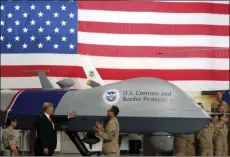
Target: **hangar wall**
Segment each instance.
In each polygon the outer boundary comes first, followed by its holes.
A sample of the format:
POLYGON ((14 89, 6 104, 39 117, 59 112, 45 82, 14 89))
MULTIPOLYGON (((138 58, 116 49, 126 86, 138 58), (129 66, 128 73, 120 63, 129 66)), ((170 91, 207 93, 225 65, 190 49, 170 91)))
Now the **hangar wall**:
POLYGON ((203 103, 205 110, 210 111, 211 111, 211 107, 212 101, 213 103, 216 99, 215 95, 201 95, 201 92, 191 92, 187 93, 197 102, 199 102, 203 103))

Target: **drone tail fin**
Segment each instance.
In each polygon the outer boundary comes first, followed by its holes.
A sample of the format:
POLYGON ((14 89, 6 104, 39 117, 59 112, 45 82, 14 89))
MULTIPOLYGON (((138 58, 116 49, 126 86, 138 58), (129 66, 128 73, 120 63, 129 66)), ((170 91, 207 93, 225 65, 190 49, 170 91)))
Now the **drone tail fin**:
MULTIPOLYGON (((99 85, 104 85, 104 81, 102 79, 100 75, 93 64, 88 56, 81 56, 83 69, 87 77, 87 80, 91 80, 92 82, 97 83, 97 87, 99 83, 99 85)), ((89 85, 88 82, 87 84, 89 85)))

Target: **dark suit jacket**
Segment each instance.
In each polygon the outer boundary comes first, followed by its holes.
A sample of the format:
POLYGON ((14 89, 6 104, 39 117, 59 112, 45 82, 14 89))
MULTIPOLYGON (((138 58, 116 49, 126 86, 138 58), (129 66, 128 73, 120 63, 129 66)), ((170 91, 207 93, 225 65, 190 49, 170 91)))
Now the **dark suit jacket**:
MULTIPOLYGON (((37 132, 37 136, 35 144, 35 153, 39 154, 38 153, 38 152, 43 153, 44 149, 44 148, 48 148, 50 152, 54 151, 56 148, 57 143, 57 139, 56 126, 54 131, 53 126, 52 124, 46 116, 44 113, 42 116, 37 119, 36 124, 35 122, 37 132)), ((62 117, 55 117, 51 116, 54 123, 54 125, 56 125, 55 123, 63 122, 64 121, 68 121, 68 116, 62 117)))

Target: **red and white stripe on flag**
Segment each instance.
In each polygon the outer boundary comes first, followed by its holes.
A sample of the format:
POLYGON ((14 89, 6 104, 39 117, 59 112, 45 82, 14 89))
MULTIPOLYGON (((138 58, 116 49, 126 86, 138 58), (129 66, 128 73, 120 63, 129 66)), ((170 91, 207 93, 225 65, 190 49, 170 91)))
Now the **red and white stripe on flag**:
POLYGON ((55 82, 64 78, 70 78, 74 79, 76 83, 73 88, 80 89, 87 88, 86 81, 86 76, 81 66, 80 55, 89 54, 92 61, 105 83, 110 83, 121 80, 138 77, 154 77, 163 79, 171 82, 183 90, 188 91, 197 91, 222 90, 229 89, 229 1, 185 1, 139 2, 125 1, 121 2, 109 1, 80 1, 78 4, 78 54, 63 54, 59 55, 55 54, 1 54, 1 88, 41 88, 39 80, 35 73, 22 73, 20 69, 29 69, 50 70, 47 74, 56 88, 59 88, 55 82), (182 50, 194 50, 190 52, 158 54, 162 52, 172 52, 182 50), (195 50, 204 48, 211 50, 197 51, 195 50), (212 48, 224 48, 222 49, 216 49, 212 50, 212 48))

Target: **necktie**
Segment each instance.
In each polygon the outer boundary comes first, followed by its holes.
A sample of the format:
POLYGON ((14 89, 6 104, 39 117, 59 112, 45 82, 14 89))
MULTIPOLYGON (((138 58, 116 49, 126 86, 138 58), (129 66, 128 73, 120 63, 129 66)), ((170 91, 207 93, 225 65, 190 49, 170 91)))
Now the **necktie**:
POLYGON ((54 129, 54 124, 51 117, 50 115, 49 120, 51 123, 54 129))
POLYGON ((53 122, 51 116, 50 115, 49 119, 52 124, 53 122))
POLYGON ((54 124, 51 117, 49 117, 50 122, 53 124, 54 124))

